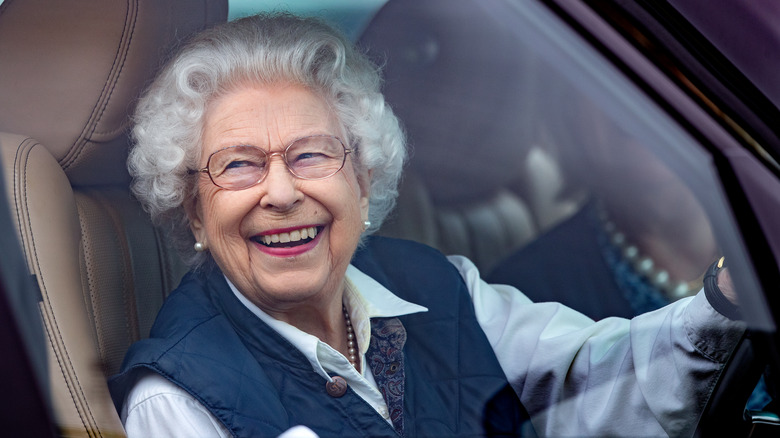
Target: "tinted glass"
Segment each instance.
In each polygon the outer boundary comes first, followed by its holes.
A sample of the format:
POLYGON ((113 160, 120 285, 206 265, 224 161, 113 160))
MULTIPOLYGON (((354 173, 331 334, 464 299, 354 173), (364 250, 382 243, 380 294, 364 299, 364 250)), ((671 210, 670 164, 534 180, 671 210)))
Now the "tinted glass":
MULTIPOLYGON (((739 266, 746 266, 740 240, 709 152, 629 79, 549 11, 534 2, 461 3, 446 10, 435 10, 426 5, 409 6, 397 13, 380 12, 361 40, 386 67, 386 95, 407 127, 413 154, 397 211, 384 230, 386 234, 412 236, 447 252, 466 254, 475 261, 489 281, 514 284, 535 301, 560 301, 597 319, 615 315, 629 317, 699 292, 706 267, 725 254, 739 266), (456 25, 469 19, 470 27, 456 25)), ((749 271, 740 274, 741 287, 756 287, 749 271)))
MULTIPOLYGON (((348 31, 385 71, 385 96, 402 121, 409 138, 410 158, 400 190, 397 207, 378 234, 413 239, 433 246, 448 254, 462 254, 474 261, 486 281, 514 285, 535 301, 559 301, 597 320, 612 316, 631 317, 698 293, 702 287, 702 277, 711 264, 725 255, 738 291, 750 293, 749 325, 760 330, 775 330, 748 257, 709 150, 614 63, 539 2, 516 0, 467 1, 390 1, 378 12, 366 13, 365 32, 348 31)), ((767 400, 761 383, 751 407, 762 407, 767 400)))

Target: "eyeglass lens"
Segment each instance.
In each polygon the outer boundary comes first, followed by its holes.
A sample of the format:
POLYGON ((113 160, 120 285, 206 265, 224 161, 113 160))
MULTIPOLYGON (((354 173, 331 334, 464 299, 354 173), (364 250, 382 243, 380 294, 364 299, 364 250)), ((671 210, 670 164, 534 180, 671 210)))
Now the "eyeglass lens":
MULTIPOLYGON (((338 138, 330 136, 311 136, 299 139, 290 144, 283 154, 283 159, 292 174, 301 179, 321 179, 329 177, 336 173, 343 167, 346 157, 346 149, 338 138)), ((262 181, 268 172, 269 155, 275 155, 253 146, 234 146, 217 151, 210 156, 208 163, 208 171, 213 183, 223 188, 236 190, 250 187, 262 181)))

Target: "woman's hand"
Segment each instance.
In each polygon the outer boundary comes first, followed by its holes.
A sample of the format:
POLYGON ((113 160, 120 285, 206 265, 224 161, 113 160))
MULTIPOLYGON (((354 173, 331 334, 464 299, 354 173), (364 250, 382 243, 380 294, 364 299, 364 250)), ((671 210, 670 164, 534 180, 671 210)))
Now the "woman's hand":
POLYGON ((734 305, 738 305, 738 297, 734 289, 733 281, 732 280, 728 268, 724 267, 718 271, 716 279, 718 287, 723 295, 734 305))
POLYGON ((739 304, 739 300, 728 268, 725 266, 723 257, 708 269, 703 279, 705 293, 709 302, 718 312, 731 319, 740 319, 739 304))

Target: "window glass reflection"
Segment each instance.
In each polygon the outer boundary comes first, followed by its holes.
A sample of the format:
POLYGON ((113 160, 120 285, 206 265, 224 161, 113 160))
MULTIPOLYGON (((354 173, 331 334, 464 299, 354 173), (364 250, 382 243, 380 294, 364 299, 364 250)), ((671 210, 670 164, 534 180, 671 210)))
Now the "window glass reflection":
POLYGON ((386 70, 386 96, 407 127, 412 154, 396 210, 381 233, 418 240, 450 253, 464 254, 474 261, 488 281, 515 285, 535 301, 560 301, 598 320, 610 316, 631 317, 700 291, 701 278, 708 266, 721 256, 742 257, 738 236, 709 153, 679 124, 622 73, 548 11, 533 2, 477 2, 467 6, 436 10, 425 2, 408 6, 399 16, 378 15, 360 41, 386 70), (472 27, 453 25, 469 17, 472 27))
POLYGON ((721 254, 704 208, 690 188, 640 137, 627 130, 596 102, 578 90, 577 85, 564 80, 550 81, 556 75, 548 74, 546 83, 537 88, 534 147, 547 159, 548 172, 558 173, 561 182, 551 201, 576 206, 573 214, 559 218, 557 223, 542 229, 534 241, 517 250, 492 270, 488 277, 492 282, 514 284, 535 301, 560 301, 597 319, 612 316, 629 317, 655 309, 681 298, 695 294, 702 288, 701 278, 707 267, 721 254))

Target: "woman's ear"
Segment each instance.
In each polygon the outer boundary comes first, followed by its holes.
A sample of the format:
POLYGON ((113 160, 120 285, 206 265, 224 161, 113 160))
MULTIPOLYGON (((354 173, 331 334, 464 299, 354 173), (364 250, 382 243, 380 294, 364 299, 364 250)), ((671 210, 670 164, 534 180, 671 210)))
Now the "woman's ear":
POLYGON ((193 198, 183 202, 183 207, 187 216, 190 228, 196 242, 200 242, 205 243, 205 230, 203 224, 200 205, 198 198, 193 198))

